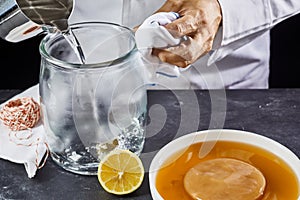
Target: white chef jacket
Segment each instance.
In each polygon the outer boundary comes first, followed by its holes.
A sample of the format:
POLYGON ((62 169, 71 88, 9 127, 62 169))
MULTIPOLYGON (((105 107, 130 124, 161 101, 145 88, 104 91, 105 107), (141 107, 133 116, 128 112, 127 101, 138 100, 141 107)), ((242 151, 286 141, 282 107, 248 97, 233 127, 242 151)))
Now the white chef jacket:
MULTIPOLYGON (((226 88, 230 89, 247 88, 268 88, 270 47, 270 30, 273 26, 287 18, 299 13, 300 9, 300 0, 287 0, 283 1, 273 0, 245 0, 241 1, 233 0, 219 0, 222 11, 222 24, 215 39, 213 50, 185 69, 181 69, 181 78, 170 79, 162 76, 157 77, 159 83, 160 78, 167 88, 178 89, 194 88, 205 89, 213 89, 226 88)), ((76 0, 73 12, 70 17, 70 23, 86 21, 106 21, 121 24, 130 27, 134 27, 140 24, 155 11, 162 6, 165 0, 76 0)))

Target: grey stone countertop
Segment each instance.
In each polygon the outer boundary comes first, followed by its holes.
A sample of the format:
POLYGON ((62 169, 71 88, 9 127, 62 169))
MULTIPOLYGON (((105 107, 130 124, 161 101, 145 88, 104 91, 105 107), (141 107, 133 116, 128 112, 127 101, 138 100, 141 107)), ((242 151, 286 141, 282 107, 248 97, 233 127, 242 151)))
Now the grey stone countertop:
MULTIPOLYGON (((164 90, 152 90, 148 91, 148 111, 145 146, 141 157, 145 167, 145 171, 149 170, 149 165, 153 157, 157 151, 169 142, 182 135, 190 133, 199 130, 204 130, 214 128, 218 128, 242 130, 252 132, 266 136, 278 142, 287 147, 300 158, 300 89, 278 89, 256 90, 250 90, 178 90, 174 91, 164 90), (143 159, 143 155, 147 155, 147 159, 143 159)), ((28 199, 32 200, 39 199, 99 199, 103 200, 124 199, 142 200, 151 199, 148 175, 146 172, 144 180, 140 188, 131 194, 122 196, 117 196, 109 194, 102 189, 96 176, 90 176, 78 175, 64 170, 57 165, 48 157, 47 161, 44 167, 38 170, 36 176, 32 178, 28 178, 23 165, 10 162, 6 160, 0 159, 0 199, 28 199)), ((0 90, 0 104, 21 91, 19 90, 0 90)))

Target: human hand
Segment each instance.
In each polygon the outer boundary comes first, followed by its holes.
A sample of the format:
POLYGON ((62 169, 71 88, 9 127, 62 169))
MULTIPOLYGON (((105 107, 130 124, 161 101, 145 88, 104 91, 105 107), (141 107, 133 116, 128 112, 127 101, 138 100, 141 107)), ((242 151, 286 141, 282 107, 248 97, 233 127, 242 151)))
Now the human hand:
POLYGON ((162 61, 184 68, 196 61, 200 57, 210 51, 212 48, 214 38, 217 32, 222 19, 221 9, 217 0, 167 0, 165 3, 157 12, 169 12, 171 11, 179 13, 180 18, 164 26, 173 36, 179 38, 185 36, 187 38, 177 46, 165 48, 155 48, 152 50, 152 54, 158 57, 162 61))

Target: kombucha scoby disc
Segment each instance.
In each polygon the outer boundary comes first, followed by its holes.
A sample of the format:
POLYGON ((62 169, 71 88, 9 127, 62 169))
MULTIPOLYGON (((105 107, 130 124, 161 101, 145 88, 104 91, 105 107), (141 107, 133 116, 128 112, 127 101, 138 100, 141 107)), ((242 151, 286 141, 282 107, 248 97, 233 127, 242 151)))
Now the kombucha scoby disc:
POLYGON ((245 162, 239 160, 228 158, 218 158, 199 163, 193 167, 185 174, 184 181, 184 187, 185 189, 193 199, 228 200, 235 200, 239 199, 248 200, 253 200, 257 199, 263 195, 264 190, 266 183, 266 181, 262 173, 255 167, 245 162))

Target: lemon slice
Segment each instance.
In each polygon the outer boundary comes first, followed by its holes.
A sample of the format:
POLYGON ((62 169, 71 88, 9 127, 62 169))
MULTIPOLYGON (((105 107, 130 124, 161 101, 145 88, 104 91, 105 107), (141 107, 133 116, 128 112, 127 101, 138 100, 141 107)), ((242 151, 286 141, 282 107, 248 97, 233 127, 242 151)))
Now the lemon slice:
POLYGON ((102 187, 108 192, 113 194, 120 195, 127 194, 132 192, 139 188, 143 181, 144 175, 144 168, 142 163, 139 157, 131 151, 127 150, 118 149, 114 149, 102 159, 98 167, 98 179, 102 187))

